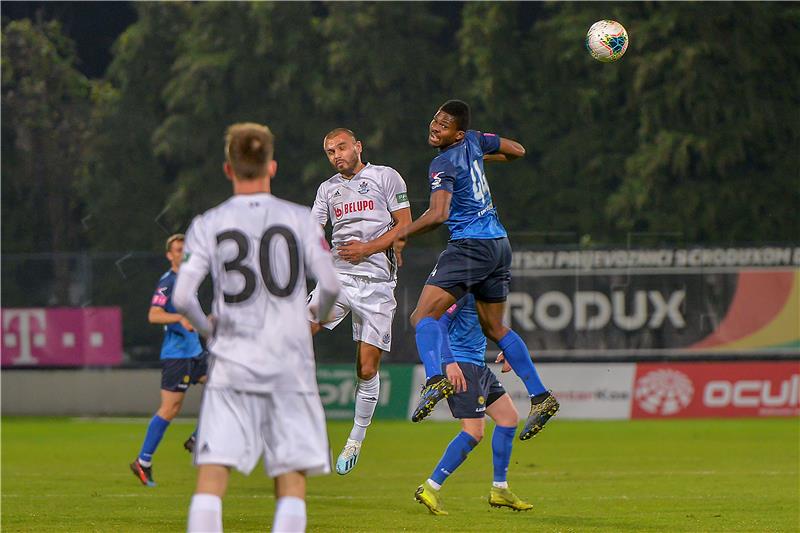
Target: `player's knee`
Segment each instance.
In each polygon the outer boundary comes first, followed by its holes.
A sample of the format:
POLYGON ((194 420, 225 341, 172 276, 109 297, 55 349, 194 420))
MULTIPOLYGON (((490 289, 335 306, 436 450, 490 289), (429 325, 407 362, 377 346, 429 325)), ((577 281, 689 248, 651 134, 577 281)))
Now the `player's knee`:
POLYGON ((478 443, 483 439, 484 433, 483 429, 480 429, 470 428, 465 430, 465 432, 475 439, 476 443, 478 443))
POLYGON ((369 380, 373 378, 377 375, 378 371, 377 365, 367 364, 362 363, 357 370, 357 375, 359 379, 364 380, 369 380))
POLYGON ((510 329, 501 324, 491 324, 486 326, 484 330, 484 335, 491 340, 496 343, 500 340, 506 335, 509 330, 510 329))

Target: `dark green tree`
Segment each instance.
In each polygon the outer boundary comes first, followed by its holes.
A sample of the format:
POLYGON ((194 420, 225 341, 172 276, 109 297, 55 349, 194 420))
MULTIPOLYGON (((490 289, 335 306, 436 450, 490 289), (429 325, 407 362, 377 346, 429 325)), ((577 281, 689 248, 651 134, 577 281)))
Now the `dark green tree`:
MULTIPOLYGON (((2 106, 3 114, 2 137, 2 239, 4 252, 58 252, 73 251, 85 244, 81 230, 82 204, 75 188, 82 160, 83 142, 91 105, 92 83, 73 67, 76 60, 73 43, 64 36, 57 22, 37 23, 24 19, 7 23, 2 29, 2 106)), ((53 263, 53 303, 69 303, 70 266, 65 256, 58 256, 53 263)))
POLYGON ((87 221, 93 249, 110 251, 159 249, 168 234, 185 229, 175 224, 165 199, 171 191, 175 169, 157 159, 153 147, 153 135, 167 113, 162 92, 171 79, 177 39, 188 28, 190 8, 188 4, 174 3, 137 3, 138 20, 120 36, 114 46, 114 58, 107 72, 104 83, 98 86, 95 96, 91 130, 88 140, 84 174, 81 184, 81 192, 88 209, 87 221))

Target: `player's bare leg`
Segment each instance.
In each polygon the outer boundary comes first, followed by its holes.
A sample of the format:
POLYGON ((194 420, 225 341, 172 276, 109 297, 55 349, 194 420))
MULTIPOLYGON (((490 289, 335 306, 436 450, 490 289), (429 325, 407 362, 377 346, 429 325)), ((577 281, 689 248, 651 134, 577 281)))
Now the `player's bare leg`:
POLYGON ((307 521, 305 500, 306 488, 306 481, 305 474, 300 472, 290 472, 277 476, 274 481, 276 502, 276 509, 273 521, 272 532, 301 533, 305 531, 307 521))
POLYGON ((371 422, 379 398, 380 386, 379 366, 382 350, 375 346, 365 342, 357 342, 356 367, 358 379, 356 394, 354 424, 346 443, 336 462, 336 472, 341 475, 347 474, 356 466, 360 453, 361 446, 366 434, 367 428, 371 422))
MULTIPOLYGON (((412 415, 412 421, 419 422, 431 413, 438 402, 452 395, 454 391, 453 384, 445 378, 442 372, 441 355, 443 351, 443 345, 449 342, 447 334, 442 328, 438 321, 445 311, 457 301, 454 296, 440 287, 432 285, 425 285, 420 295, 417 305, 410 318, 411 325, 415 328, 417 345, 420 358, 425 367, 426 377, 426 383, 421 392, 419 403, 412 415)), ((456 369, 460 374, 460 369, 456 369)))
MULTIPOLYGON (((190 453, 194 453, 195 446, 196 442, 197 429, 196 427, 192 434, 184 441, 183 446, 186 451, 190 453)), ((203 375, 198 379, 197 383, 204 385, 207 381, 207 375, 203 375)))
POLYGON ((198 466, 198 473, 196 489, 190 505, 187 529, 187 533, 222 533, 222 499, 226 491, 230 472, 229 467, 221 465, 204 464, 198 466))
POLYGON ((519 436, 519 440, 527 440, 539 433, 547 422, 556 414, 560 406, 551 392, 546 390, 541 381, 530 358, 530 352, 522 339, 514 332, 502 323, 505 306, 505 302, 488 302, 476 300, 476 306, 482 330, 486 336, 497 344, 503 352, 504 358, 512 367, 525 384, 531 398, 531 409, 525 424, 519 436))
POLYGON ((529 503, 522 500, 509 489, 507 479, 507 472, 510 461, 514 435, 519 418, 518 413, 509 395, 504 394, 487 407, 486 414, 494 420, 496 425, 492 437, 492 444, 494 475, 493 484, 490 490, 489 503, 492 507, 507 507, 517 511, 530 510, 533 506, 529 503))

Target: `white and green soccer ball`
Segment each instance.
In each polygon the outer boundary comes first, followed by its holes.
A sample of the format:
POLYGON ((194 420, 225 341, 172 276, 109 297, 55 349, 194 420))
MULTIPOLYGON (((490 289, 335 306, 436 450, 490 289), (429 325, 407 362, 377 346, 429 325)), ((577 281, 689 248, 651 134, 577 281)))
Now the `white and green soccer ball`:
POLYGON ((585 43, 587 49, 594 59, 603 62, 612 62, 621 58, 627 49, 629 42, 627 31, 619 22, 612 20, 602 20, 593 24, 587 32, 585 43))

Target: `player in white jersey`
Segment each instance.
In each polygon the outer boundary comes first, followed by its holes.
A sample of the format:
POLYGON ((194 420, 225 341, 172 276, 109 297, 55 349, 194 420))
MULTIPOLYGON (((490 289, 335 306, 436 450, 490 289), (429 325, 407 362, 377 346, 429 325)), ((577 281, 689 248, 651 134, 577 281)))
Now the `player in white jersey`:
POLYGON ((232 466, 248 475, 263 454, 266 473, 275 480, 276 511, 272 531, 299 532, 306 530, 305 476, 330 472, 330 458, 324 416, 316 381, 314 355, 306 308, 306 272, 318 280, 317 312, 327 317, 340 289, 323 232, 308 209, 270 195, 270 181, 278 166, 272 158, 273 138, 268 127, 247 123, 233 125, 227 130, 225 174, 233 181, 233 197, 194 219, 186 235, 184 262, 180 268, 173 297, 175 306, 208 341, 212 361, 199 418, 195 457, 198 473, 197 486, 189 509, 188 532, 222 532, 221 503, 232 466), (196 293, 199 285, 209 272, 214 280, 213 322, 203 314, 196 293))
MULTIPOLYGON (((332 330, 351 312, 352 318, 353 339, 357 344, 356 370, 358 379, 356 394, 354 425, 336 464, 336 471, 341 475, 348 473, 357 463, 364 438, 378 402, 380 387, 379 367, 382 352, 390 350, 392 323, 396 307, 394 292, 396 284, 396 266, 391 246, 397 231, 411 222, 411 215, 405 182, 397 171, 390 167, 362 163, 362 145, 350 129, 336 128, 323 138, 323 149, 337 173, 319 186, 313 208, 313 214, 322 227, 331 221, 334 264, 343 289, 335 303, 332 320, 320 324, 312 320, 312 332, 317 333, 321 327, 332 330)), ((312 292, 309 304, 316 305, 317 289, 312 292)))

